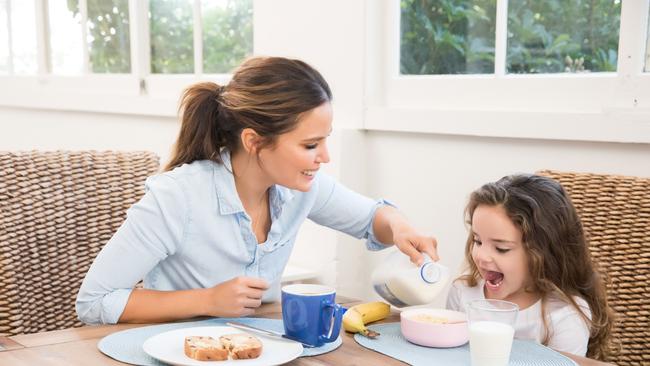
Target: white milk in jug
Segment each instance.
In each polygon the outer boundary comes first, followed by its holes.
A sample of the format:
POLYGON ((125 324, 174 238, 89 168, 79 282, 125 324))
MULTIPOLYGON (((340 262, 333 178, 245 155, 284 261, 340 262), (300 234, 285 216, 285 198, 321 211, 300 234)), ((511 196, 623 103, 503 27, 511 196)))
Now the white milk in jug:
POLYGON ((447 267, 431 260, 427 255, 425 261, 421 266, 414 265, 407 256, 397 250, 389 255, 383 263, 373 272, 372 279, 373 286, 376 292, 388 302, 394 306, 401 307, 420 305, 431 303, 445 286, 449 279, 449 271, 447 267))

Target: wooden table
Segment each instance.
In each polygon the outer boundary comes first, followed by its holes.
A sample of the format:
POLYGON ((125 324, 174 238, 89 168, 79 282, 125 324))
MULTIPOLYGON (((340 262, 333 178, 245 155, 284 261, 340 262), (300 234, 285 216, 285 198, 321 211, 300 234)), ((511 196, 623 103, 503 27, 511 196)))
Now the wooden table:
MULTIPOLYGON (((97 347, 98 341, 105 336, 118 331, 143 326, 143 324, 121 324, 115 325, 92 326, 8 337, 0 337, 0 365, 25 366, 37 365, 42 366, 94 365, 125 365, 102 354, 97 347)), ((356 343, 351 334, 342 332, 343 344, 336 350, 319 356, 299 358, 287 364, 294 366, 348 365, 372 365, 401 366, 406 365, 397 360, 365 348, 356 343)), ((281 318, 281 309, 279 304, 265 304, 256 311, 255 317, 281 318)), ((602 366, 607 364, 581 357, 566 355, 574 360, 581 366, 602 366)), ((351 306, 360 302, 348 298, 338 297, 337 302, 346 307, 351 306)), ((384 321, 389 322, 399 321, 399 316, 396 312, 384 321)))

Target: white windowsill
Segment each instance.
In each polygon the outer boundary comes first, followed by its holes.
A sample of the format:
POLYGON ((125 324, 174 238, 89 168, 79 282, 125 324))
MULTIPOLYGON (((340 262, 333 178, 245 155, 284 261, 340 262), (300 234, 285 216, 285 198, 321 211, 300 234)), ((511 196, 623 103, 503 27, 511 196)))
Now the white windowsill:
POLYGON ((574 112, 514 111, 450 110, 438 110, 432 109, 371 107, 366 109, 364 127, 369 130, 444 134, 495 137, 607 142, 640 143, 650 143, 650 109, 628 110, 619 110, 613 109, 601 112, 574 112))
POLYGON ((67 93, 63 96, 57 93, 39 92, 37 99, 20 91, 1 90, 0 95, 0 106, 17 108, 51 110, 132 115, 176 117, 178 107, 178 99, 166 98, 155 98, 146 96, 89 94, 73 93, 67 93))
POLYGON ((73 76, 49 76, 45 77, 29 76, 0 76, 0 106, 17 108, 118 114, 151 116, 176 117, 180 98, 185 88, 199 81, 212 81, 223 86, 230 79, 230 75, 205 75, 201 78, 191 75, 151 75, 146 78, 147 93, 140 95, 138 79, 130 75, 111 75, 73 76))
MULTIPOLYGON (((364 128, 368 130, 494 137, 632 143, 650 143, 650 108, 611 108, 598 112, 552 111, 474 110, 457 108, 444 110, 429 108, 372 106, 365 109, 364 128)), ((0 88, 0 106, 15 108, 70 111, 177 118, 178 98, 170 95, 153 97, 144 95, 122 94, 97 91, 82 93, 70 91, 42 90, 37 93, 26 89, 0 88)))

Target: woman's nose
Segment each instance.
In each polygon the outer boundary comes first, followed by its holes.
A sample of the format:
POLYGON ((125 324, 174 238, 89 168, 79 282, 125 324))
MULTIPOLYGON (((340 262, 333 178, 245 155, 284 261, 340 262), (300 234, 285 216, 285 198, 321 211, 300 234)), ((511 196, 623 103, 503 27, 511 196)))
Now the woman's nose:
POLYGON ((327 143, 321 143, 321 148, 315 160, 319 163, 329 163, 330 159, 328 148, 326 144, 327 143))

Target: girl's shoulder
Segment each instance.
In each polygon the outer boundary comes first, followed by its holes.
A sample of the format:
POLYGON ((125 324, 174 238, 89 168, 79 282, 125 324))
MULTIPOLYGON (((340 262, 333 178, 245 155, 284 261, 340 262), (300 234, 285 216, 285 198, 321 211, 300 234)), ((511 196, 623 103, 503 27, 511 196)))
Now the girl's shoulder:
POLYGON ((584 314, 587 318, 591 319, 591 310, 586 300, 579 296, 572 296, 578 308, 565 299, 562 298, 556 295, 552 295, 548 297, 547 306, 547 312, 551 317, 560 320, 575 316, 582 317, 580 313, 584 314))
POLYGON ((466 276, 462 276, 453 280, 451 284, 451 290, 460 294, 464 297, 474 299, 479 299, 484 298, 483 288, 483 284, 482 280, 478 280, 476 285, 472 286, 469 282, 466 276))

